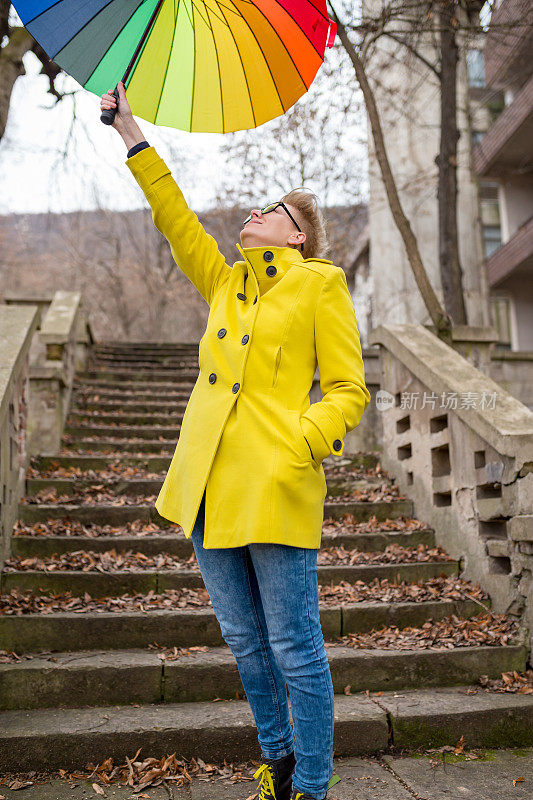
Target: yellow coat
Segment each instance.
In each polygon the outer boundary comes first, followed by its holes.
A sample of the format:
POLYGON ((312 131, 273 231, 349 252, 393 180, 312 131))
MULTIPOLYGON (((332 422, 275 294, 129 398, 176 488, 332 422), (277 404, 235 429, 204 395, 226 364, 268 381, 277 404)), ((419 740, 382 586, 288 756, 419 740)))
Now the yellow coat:
POLYGON ((323 259, 304 259, 299 251, 289 247, 237 247, 244 258, 230 266, 189 207, 164 161, 159 157, 154 147, 145 148, 125 161, 151 205, 154 224, 169 242, 174 260, 210 306, 207 328, 199 344, 199 374, 185 411, 174 455, 155 505, 160 515, 182 526, 186 538, 190 537, 205 487, 206 491, 204 548, 239 547, 254 542, 270 542, 316 549, 320 547, 326 486, 322 460, 331 453, 342 456, 345 434, 358 425, 370 397, 364 381, 364 370, 356 318, 344 271, 323 259), (309 394, 318 362, 322 401, 310 404, 309 394))

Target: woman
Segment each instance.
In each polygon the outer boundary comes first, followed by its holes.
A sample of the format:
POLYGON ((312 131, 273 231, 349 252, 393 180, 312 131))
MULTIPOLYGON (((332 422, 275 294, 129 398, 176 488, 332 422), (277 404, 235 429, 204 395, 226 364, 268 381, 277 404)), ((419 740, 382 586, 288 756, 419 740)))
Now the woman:
MULTIPOLYGON (((169 242, 174 260, 210 306, 206 331, 199 344, 199 375, 187 404, 175 453, 155 505, 161 515, 182 526, 185 536, 192 539, 197 561, 225 640, 234 656, 255 721, 264 762, 253 777, 260 777, 258 800, 322 800, 338 777, 333 775, 334 694, 319 616, 317 568, 326 489, 322 460, 331 453, 342 455, 344 435, 358 424, 370 397, 366 386, 356 319, 344 272, 320 256, 326 244, 325 229, 313 194, 294 189, 278 203, 251 212, 240 233, 242 260, 230 266, 189 208, 165 163, 145 140, 131 113, 123 85, 118 83, 119 102, 114 124, 129 150, 126 163, 150 202, 154 224, 169 242), (308 397, 318 363, 323 400, 311 405, 308 397), (287 688, 290 698, 294 735, 290 724, 287 688)), ((101 100, 101 110, 117 108, 111 89, 101 100)))

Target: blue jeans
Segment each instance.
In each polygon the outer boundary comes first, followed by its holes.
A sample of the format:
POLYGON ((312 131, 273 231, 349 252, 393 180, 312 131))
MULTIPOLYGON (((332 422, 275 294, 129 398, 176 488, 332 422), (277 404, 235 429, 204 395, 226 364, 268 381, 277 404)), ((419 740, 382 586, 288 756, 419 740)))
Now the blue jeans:
POLYGON ((205 490, 191 537, 198 564, 224 639, 235 657, 242 684, 258 730, 258 738, 263 757, 278 759, 294 750, 296 762, 292 786, 318 800, 325 798, 333 766, 334 691, 319 616, 317 566, 317 550, 272 543, 254 543, 239 547, 204 549, 205 490), (290 724, 287 688, 289 692, 294 735, 290 724))

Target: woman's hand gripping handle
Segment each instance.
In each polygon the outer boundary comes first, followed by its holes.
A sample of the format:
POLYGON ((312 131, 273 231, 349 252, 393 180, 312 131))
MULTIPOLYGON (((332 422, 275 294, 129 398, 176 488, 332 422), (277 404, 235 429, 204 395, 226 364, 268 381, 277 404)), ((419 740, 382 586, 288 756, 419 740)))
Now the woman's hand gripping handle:
POLYGON ((102 112, 100 119, 106 124, 114 127, 123 139, 128 150, 141 141, 145 141, 145 137, 133 117, 131 109, 127 99, 125 90, 122 82, 119 82, 114 90, 110 89, 107 94, 102 95, 100 104, 102 112))

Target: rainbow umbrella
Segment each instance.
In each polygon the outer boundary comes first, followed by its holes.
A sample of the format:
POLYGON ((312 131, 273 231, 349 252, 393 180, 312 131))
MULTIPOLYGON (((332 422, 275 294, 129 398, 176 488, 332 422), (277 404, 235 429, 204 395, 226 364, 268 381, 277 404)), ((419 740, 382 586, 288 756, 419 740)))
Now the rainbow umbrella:
POLYGON ((328 17, 325 0, 88 0, 20 0, 13 4, 24 26, 52 60, 88 90, 100 96, 123 80, 133 114, 149 122, 193 132, 227 132, 253 128, 284 113, 308 90, 324 58, 325 48, 333 45, 336 27, 328 17))

